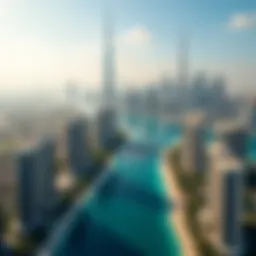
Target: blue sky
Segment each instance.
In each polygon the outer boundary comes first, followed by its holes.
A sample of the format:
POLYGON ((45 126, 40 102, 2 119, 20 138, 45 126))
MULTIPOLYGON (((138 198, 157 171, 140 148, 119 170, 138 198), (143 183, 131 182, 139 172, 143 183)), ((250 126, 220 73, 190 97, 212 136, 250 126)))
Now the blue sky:
MULTIPOLYGON (((254 90, 256 78, 256 0, 123 0, 110 0, 115 3, 114 13, 116 22, 115 35, 116 39, 118 84, 134 84, 138 85, 160 79, 164 73, 175 78, 176 72, 176 62, 179 37, 184 34, 189 40, 190 74, 203 70, 211 76, 222 74, 226 76, 230 88, 235 91, 254 90)), ((102 30, 101 11, 103 4, 103 0, 0 0, 0 37, 2 44, 0 48, 1 59, 0 80, 0 88, 24 89, 33 86, 60 86, 68 80, 73 80, 85 85, 98 87, 101 82, 101 58, 102 46, 101 37, 102 30)))

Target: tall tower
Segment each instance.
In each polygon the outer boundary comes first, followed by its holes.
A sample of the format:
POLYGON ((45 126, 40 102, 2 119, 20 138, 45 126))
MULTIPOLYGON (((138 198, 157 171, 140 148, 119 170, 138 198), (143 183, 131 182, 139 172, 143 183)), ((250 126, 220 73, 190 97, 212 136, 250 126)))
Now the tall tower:
POLYGON ((69 159, 69 163, 73 171, 77 177, 78 177, 85 174, 86 168, 90 160, 89 152, 88 133, 88 123, 86 119, 77 117, 78 118, 71 122, 68 127, 67 131, 68 153, 69 159))
POLYGON ((211 225, 211 232, 208 233, 211 240, 219 251, 221 255, 242 255, 241 250, 242 250, 241 241, 242 229, 241 222, 243 211, 242 197, 243 195, 243 180, 244 166, 243 161, 233 156, 227 145, 222 141, 218 141, 213 144, 209 152, 209 162, 208 183, 206 187, 208 190, 208 199, 207 203, 208 207, 211 225))
POLYGON ((104 1, 103 19, 104 23, 103 30, 104 34, 103 43, 103 82, 103 94, 102 105, 98 114, 97 127, 98 136, 98 140, 102 146, 109 146, 113 141, 116 135, 117 117, 117 111, 115 83, 115 76, 114 53, 114 49, 113 16, 112 12, 113 4, 113 0, 104 1))
POLYGON ((113 21, 113 17, 111 9, 113 7, 110 4, 111 1, 105 1, 105 4, 103 14, 103 23, 104 21, 103 27, 104 25, 103 31, 104 35, 103 42, 103 93, 103 103, 108 106, 113 104, 116 100, 115 95, 115 74, 114 69, 115 71, 114 62, 114 54, 113 21))
POLYGON ((205 141, 205 134, 206 130, 205 125, 205 118, 203 114, 199 112, 195 112, 197 113, 192 113, 188 115, 185 119, 185 131, 182 146, 182 165, 185 171, 189 173, 198 172, 204 172, 206 167, 206 162, 205 141))
POLYGON ((40 227, 49 224, 52 219, 57 198, 54 184, 55 160, 55 141, 50 138, 45 140, 42 140, 26 149, 22 149, 22 151, 18 152, 16 166, 17 164, 18 182, 18 199, 20 218, 23 230, 28 233, 38 227, 40 227))
POLYGON ((183 105, 187 100, 186 96, 188 95, 188 86, 189 80, 188 82, 189 70, 189 63, 188 59, 189 45, 188 37, 183 35, 183 36, 180 37, 178 44, 178 48, 177 65, 177 80, 178 90, 181 94, 184 101, 183 100, 183 105))

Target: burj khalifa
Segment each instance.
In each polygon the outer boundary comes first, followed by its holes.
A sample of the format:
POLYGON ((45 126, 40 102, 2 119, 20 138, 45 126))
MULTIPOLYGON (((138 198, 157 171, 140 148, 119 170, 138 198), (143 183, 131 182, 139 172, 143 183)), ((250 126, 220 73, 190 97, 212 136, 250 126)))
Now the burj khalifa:
POLYGON ((102 65, 103 72, 102 76, 103 96, 103 102, 104 106, 113 107, 114 103, 116 102, 115 77, 115 55, 114 38, 114 34, 113 27, 114 23, 113 14, 111 9, 112 5, 110 5, 110 1, 106 1, 104 10, 103 15, 103 62, 102 60, 103 66, 102 65))

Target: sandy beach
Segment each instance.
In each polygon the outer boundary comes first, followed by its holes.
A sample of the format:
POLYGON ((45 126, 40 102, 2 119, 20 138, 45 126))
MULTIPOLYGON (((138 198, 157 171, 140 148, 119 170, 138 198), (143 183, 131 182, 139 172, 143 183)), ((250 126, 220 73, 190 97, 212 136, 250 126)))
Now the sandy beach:
POLYGON ((175 205, 174 209, 171 212, 169 217, 176 230, 182 247, 183 253, 184 256, 197 256, 199 255, 192 236, 190 234, 186 224, 185 213, 183 207, 185 203, 185 198, 181 190, 176 182, 170 166, 165 162, 163 165, 162 170, 166 188, 167 188, 168 193, 170 198, 174 201, 175 205))

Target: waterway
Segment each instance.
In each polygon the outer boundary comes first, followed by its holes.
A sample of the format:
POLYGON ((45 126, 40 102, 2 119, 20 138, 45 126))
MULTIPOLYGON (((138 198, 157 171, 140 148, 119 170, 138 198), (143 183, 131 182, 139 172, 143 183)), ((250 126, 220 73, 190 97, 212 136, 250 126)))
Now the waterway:
MULTIPOLYGON (((115 156, 104 174, 93 188, 90 194, 85 196, 74 208, 60 226, 45 249, 46 255, 57 256, 81 255, 94 256, 106 255, 139 256, 144 255, 149 256, 182 255, 179 241, 173 224, 167 219, 175 204, 167 195, 160 169, 161 152, 167 146, 171 147, 179 141, 182 135, 182 128, 154 118, 137 116, 133 116, 122 119, 121 124, 129 136, 129 140, 119 151, 115 156)), ((256 139, 250 139, 248 156, 255 159, 256 153, 256 139)), ((211 142, 213 138, 210 132, 206 139, 211 142)))
POLYGON ((116 154, 105 173, 91 191, 90 196, 86 195, 75 207, 53 236, 50 242, 42 252, 52 256, 85 255, 89 256, 106 255, 138 256, 143 255, 155 256, 168 255, 181 255, 181 248, 173 226, 168 217, 175 203, 169 199, 165 190, 160 170, 160 161, 162 150, 167 145, 174 145, 181 136, 181 129, 167 123, 159 122, 154 119, 133 116, 125 118, 121 123, 129 136, 129 140, 116 154))

